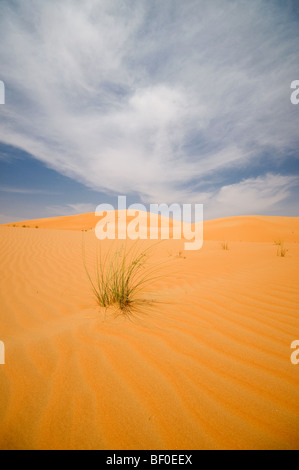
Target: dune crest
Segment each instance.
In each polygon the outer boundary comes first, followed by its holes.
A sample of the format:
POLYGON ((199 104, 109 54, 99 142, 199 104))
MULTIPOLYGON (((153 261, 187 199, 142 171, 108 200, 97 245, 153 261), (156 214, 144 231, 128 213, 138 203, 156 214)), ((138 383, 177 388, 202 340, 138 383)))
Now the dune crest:
MULTIPOLYGON (((220 240, 243 241, 263 241, 268 242, 281 240, 289 242, 299 242, 299 217, 259 216, 247 216, 229 217, 204 221, 204 240, 220 240)), ((54 217, 41 219, 34 219, 15 223, 5 224, 4 226, 12 226, 21 227, 24 225, 31 228, 44 228, 58 230, 93 230, 100 219, 94 212, 69 216, 54 217)), ((160 227, 162 221, 165 225, 169 219, 156 215, 156 219, 155 223, 160 227)), ((170 218, 169 226, 172 227, 181 223, 170 218)), ((133 220, 134 216, 127 216, 127 224, 133 220)), ((116 217, 116 221, 120 218, 119 211, 115 211, 116 217)), ((147 224, 149 227, 149 213, 147 213, 147 224)))

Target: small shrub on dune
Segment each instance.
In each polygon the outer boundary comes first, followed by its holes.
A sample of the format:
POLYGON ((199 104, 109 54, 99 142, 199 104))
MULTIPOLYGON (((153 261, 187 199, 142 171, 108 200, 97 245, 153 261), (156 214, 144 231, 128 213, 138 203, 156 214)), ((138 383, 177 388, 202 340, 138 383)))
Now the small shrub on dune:
POLYGON ((86 266, 84 251, 84 267, 93 291, 99 305, 106 308, 115 304, 121 311, 130 311, 138 301, 137 294, 139 294, 146 284, 155 279, 162 277, 154 275, 157 270, 157 265, 154 267, 146 267, 149 248, 138 253, 132 247, 129 251, 123 246, 112 255, 108 252, 104 259, 97 257, 96 274, 93 280, 86 266))

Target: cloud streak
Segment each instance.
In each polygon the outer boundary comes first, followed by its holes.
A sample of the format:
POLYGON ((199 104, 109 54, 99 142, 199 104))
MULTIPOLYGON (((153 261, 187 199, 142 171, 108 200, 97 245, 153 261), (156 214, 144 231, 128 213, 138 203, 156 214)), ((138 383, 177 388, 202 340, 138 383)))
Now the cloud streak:
POLYGON ((39 189, 35 189, 15 187, 0 185, 0 192, 10 193, 21 194, 26 195, 26 194, 30 195, 41 194, 46 194, 57 195, 61 194, 61 193, 48 190, 39 189))
MULTIPOLYGON (((252 1, 180 1, 147 2, 53 0, 44 2, 29 0, 25 2, 1 2, 0 37, 1 46, 0 57, 2 78, 6 85, 6 105, 1 110, 0 141, 23 149, 54 169, 94 189, 112 194, 135 194, 145 202, 187 202, 191 198, 213 205, 209 195, 216 194, 218 204, 230 204, 235 207, 237 200, 251 194, 252 211, 256 210, 256 186, 264 179, 271 186, 272 177, 287 185, 288 181, 279 175, 265 176, 255 179, 245 177, 247 167, 257 165, 265 152, 271 153, 272 162, 283 161, 285 156, 298 148, 298 109, 290 103, 290 82, 297 78, 298 24, 285 8, 280 8, 278 2, 252 1), (221 172, 231 168, 240 171, 240 182, 227 186, 221 179, 221 172), (218 189, 212 188, 217 175, 218 189), (196 191, 190 190, 196 182, 196 191)), ((265 193, 264 210, 275 204, 275 198, 265 193)), ((279 201, 288 194, 281 189, 277 196, 279 201)))

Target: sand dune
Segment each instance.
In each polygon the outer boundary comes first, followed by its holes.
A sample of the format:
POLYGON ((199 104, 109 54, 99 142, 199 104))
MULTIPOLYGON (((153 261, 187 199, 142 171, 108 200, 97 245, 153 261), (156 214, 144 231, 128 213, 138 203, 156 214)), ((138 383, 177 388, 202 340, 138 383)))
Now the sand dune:
MULTIPOLYGON (((91 273, 94 268, 97 243, 93 231, 81 232, 95 226, 96 220, 92 213, 78 216, 35 220, 23 224, 44 229, 0 226, 1 285, 0 300, 0 339, 5 343, 6 365, 0 365, 0 449, 299 449, 299 365, 293 365, 290 360, 292 340, 299 339, 299 318, 298 314, 299 218, 239 217, 204 222, 204 247, 198 251, 183 252, 183 240, 167 240, 153 247, 150 262, 162 262, 161 273, 166 276, 152 282, 143 298, 153 300, 139 307, 131 317, 119 315, 112 309, 104 310, 97 306, 84 269, 82 257, 82 236, 86 249, 86 261, 91 273), (277 256, 274 240, 283 239, 288 250, 285 258, 277 256), (221 240, 228 240, 229 250, 221 250, 221 240)), ((103 251, 120 246, 120 241, 106 241, 102 243, 103 251)), ((142 246, 152 245, 152 241, 142 241, 142 246)))
MULTIPOLYGON (((288 242, 299 242, 299 217, 250 216, 241 216, 237 217, 230 217, 204 221, 204 240, 211 240, 250 241, 255 241, 259 242, 263 241, 267 242, 282 240, 288 242)), ((32 228, 37 227, 42 228, 64 230, 92 230, 101 218, 97 217, 93 212, 71 216, 66 216, 29 220, 12 224, 6 224, 6 226, 16 225, 18 227, 25 225, 32 228)), ((156 223, 161 225, 161 220, 166 221, 166 217, 156 216, 156 223)), ((134 218, 131 216, 127 216, 127 221, 129 222, 134 218)), ((116 211, 116 220, 118 220, 120 211, 116 211)), ((170 228, 174 223, 170 218, 170 228)), ((149 213, 148 215, 148 226, 149 224, 149 213)))
POLYGON ((269 242, 282 240, 286 242, 299 242, 299 217, 285 217, 263 216, 242 216, 238 217, 229 217, 220 219, 210 220, 205 222, 205 239, 210 240, 217 240, 222 239, 234 241, 244 241, 269 242))

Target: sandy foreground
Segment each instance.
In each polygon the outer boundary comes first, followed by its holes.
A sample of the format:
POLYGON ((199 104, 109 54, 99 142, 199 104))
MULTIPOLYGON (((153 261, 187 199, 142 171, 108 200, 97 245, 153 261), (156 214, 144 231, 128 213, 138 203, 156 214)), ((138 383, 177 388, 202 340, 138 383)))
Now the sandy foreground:
MULTIPOLYGON (((88 269, 94 273, 98 243, 92 229, 97 221, 92 214, 16 223, 17 227, 0 226, 1 285, 0 302, 0 340, 4 341, 6 363, 0 367, 0 449, 299 449, 299 366, 291 363, 291 343, 299 337, 299 218, 275 217, 235 217, 204 222, 204 247, 198 251, 183 251, 183 240, 167 240, 151 248, 149 262, 158 266, 162 276, 147 287, 135 311, 130 315, 119 315, 115 309, 104 310, 97 305, 84 269, 82 247, 84 242, 88 269), (285 257, 277 257, 277 240, 282 240, 288 250, 285 257), (223 250, 220 244, 227 240, 229 250, 223 250), (22 228, 23 223, 31 228, 22 228)), ((122 241, 103 241, 101 245, 103 253, 117 249, 122 241)), ((141 248, 153 245, 153 241, 138 241, 141 248)))

